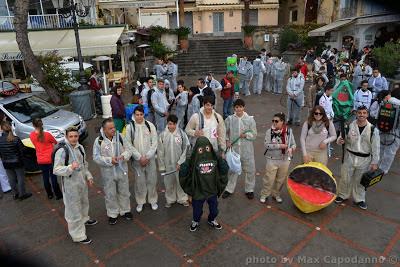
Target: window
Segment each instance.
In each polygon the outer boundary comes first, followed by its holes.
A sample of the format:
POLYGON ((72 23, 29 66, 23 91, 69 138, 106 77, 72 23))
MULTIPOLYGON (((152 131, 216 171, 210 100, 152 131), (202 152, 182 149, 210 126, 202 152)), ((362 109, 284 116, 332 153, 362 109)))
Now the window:
POLYGON ((289 22, 296 22, 298 18, 297 19, 298 15, 298 11, 296 10, 291 10, 289 14, 290 18, 289 16, 289 22))

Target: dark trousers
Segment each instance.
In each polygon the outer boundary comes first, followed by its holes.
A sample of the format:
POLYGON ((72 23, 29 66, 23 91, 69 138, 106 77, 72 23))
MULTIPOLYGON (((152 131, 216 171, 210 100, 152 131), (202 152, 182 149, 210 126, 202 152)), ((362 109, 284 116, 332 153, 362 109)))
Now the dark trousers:
POLYGON ((22 167, 18 168, 10 169, 6 169, 7 177, 8 175, 9 182, 14 194, 19 194, 20 197, 26 194, 25 186, 25 182, 24 181, 25 177, 24 168, 22 167))
POLYGON ((232 108, 233 102, 233 97, 232 97, 228 99, 224 99, 223 106, 223 117, 225 120, 228 116, 233 114, 232 108))
POLYGON ((62 193, 59 186, 57 179, 57 178, 58 177, 53 174, 53 165, 51 164, 39 164, 40 168, 42 171, 44 187, 46 191, 48 196, 54 196, 54 194, 58 197, 62 197, 62 193), (50 182, 50 178, 51 180, 51 185, 50 182))
POLYGON ((207 199, 197 200, 192 200, 193 214, 193 221, 198 222, 200 222, 201 217, 203 213, 203 205, 205 201, 207 201, 209 208, 209 212, 208 221, 212 221, 217 217, 218 213, 218 199, 216 195, 212 196, 207 199))

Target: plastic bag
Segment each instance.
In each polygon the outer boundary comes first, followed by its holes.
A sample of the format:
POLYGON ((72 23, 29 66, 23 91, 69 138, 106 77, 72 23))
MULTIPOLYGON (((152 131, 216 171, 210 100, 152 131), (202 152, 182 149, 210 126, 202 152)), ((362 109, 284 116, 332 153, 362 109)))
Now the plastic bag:
POLYGON ((226 160, 228 164, 230 173, 231 172, 236 173, 240 175, 242 170, 241 167, 240 154, 236 153, 231 147, 226 153, 226 160))

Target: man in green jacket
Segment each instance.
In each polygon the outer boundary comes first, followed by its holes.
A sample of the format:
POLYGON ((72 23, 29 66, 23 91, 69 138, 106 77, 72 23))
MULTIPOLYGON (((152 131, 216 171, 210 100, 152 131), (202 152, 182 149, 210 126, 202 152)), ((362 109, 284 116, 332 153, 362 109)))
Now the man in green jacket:
POLYGON ((216 154, 209 140, 205 137, 199 137, 195 144, 191 157, 184 162, 181 166, 179 175, 181 187, 188 195, 192 197, 193 215, 193 220, 189 230, 193 232, 197 230, 203 211, 203 205, 205 201, 207 201, 209 208, 208 224, 212 227, 219 230, 223 228, 215 219, 218 214, 218 198, 226 187, 228 179, 227 175, 229 168, 226 161, 216 154))

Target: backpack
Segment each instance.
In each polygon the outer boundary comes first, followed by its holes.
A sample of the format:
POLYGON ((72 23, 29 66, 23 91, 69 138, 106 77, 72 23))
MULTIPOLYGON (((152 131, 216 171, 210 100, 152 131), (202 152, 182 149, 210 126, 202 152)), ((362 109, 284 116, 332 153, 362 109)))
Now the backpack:
POLYGON ((316 95, 315 102, 314 101, 314 106, 320 105, 319 104, 320 98, 324 95, 324 91, 323 90, 319 90, 316 95))
MULTIPOLYGON (((61 142, 57 144, 53 151, 51 156, 53 164, 54 164, 54 162, 55 156, 58 150, 63 149, 65 154, 65 158, 64 165, 67 166, 68 166, 70 153, 69 149, 67 147, 65 142, 61 142)), ((82 156, 83 160, 84 162, 85 160, 85 152, 83 151, 81 146, 78 146, 78 149, 82 156)), ((71 176, 72 175, 68 176, 71 177, 71 176)))
MULTIPOLYGON (((135 134, 134 136, 135 130, 135 122, 132 120, 130 120, 129 123, 131 126, 131 141, 133 145, 135 134)), ((151 134, 151 128, 149 123, 146 119, 145 122, 145 124, 151 134)), ((121 137, 120 140, 122 140, 121 137)))
POLYGON ((154 111, 153 105, 151 99, 152 94, 156 91, 154 89, 150 89, 147 93, 147 104, 150 110, 153 111, 154 111))
MULTIPOLYGON (((199 113, 199 129, 203 129, 204 127, 204 114, 200 112, 199 113)), ((218 117, 214 111, 214 116, 217 122, 217 124, 219 124, 219 120, 218 117)))
MULTIPOLYGON (((101 147, 102 142, 104 141, 104 137, 101 135, 99 135, 98 142, 98 143, 101 147)), ((120 138, 119 136, 119 141, 122 147, 124 145, 123 142, 121 134, 119 132, 120 138)))
MULTIPOLYGON (((187 145, 188 147, 188 144, 184 141, 187 139, 183 137, 185 136, 183 130, 180 128, 178 128, 181 135, 181 145, 182 153, 187 145)), ((161 137, 161 142, 163 142, 163 140, 161 137)))
POLYGON ((380 131, 384 133, 387 133, 395 129, 399 126, 399 110, 400 110, 399 106, 394 105, 387 102, 382 102, 379 111, 376 126, 379 130, 380 131))

